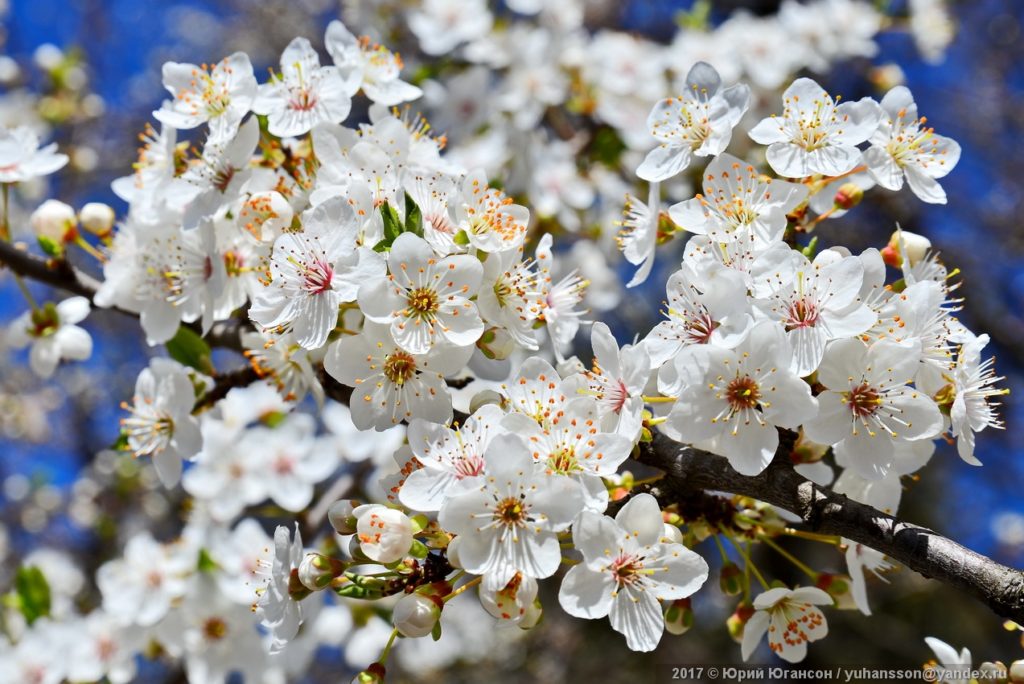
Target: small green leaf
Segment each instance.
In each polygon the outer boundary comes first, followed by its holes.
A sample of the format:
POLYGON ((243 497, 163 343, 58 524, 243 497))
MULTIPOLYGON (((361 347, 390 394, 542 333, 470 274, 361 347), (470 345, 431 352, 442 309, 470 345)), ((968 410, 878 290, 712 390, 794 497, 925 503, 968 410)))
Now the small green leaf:
POLYGON ((38 243, 45 254, 50 257, 55 258, 62 258, 64 251, 62 244, 46 236, 41 235, 37 237, 38 243))
POLYGON ((50 615, 50 589, 47 581, 41 570, 34 566, 26 566, 18 569, 14 584, 15 588, 14 593, 17 598, 17 607, 30 625, 38 618, 50 615))
POLYGON ((196 333, 188 327, 181 326, 173 338, 166 343, 166 347, 170 356, 178 362, 195 369, 205 374, 211 374, 215 372, 211 359, 211 351, 209 345, 196 333))
POLYGON ((216 562, 209 554, 205 548, 201 548, 198 555, 197 568, 200 572, 212 572, 218 570, 220 566, 216 562))
POLYGON ((406 218, 404 232, 410 232, 422 237, 424 232, 422 213, 420 209, 411 196, 407 193, 405 197, 406 218))

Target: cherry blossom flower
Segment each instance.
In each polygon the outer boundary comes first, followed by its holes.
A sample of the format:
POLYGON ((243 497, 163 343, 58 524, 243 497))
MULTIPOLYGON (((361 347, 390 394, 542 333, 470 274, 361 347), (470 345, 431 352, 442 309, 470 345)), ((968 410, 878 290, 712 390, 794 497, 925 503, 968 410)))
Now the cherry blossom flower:
POLYGON ((538 346, 534 325, 542 313, 544 299, 541 290, 540 276, 536 269, 536 261, 521 259, 521 250, 509 250, 490 255, 483 265, 483 281, 477 301, 481 314, 486 322, 504 329, 516 344, 530 350, 536 350, 538 346))
POLYGON ((12 183, 23 182, 54 173, 65 166, 69 160, 68 156, 57 152, 57 143, 52 143, 40 149, 38 135, 28 126, 19 126, 13 129, 0 126, 0 183, 12 183))
POLYGON ((644 340, 653 368, 657 368, 676 355, 686 346, 697 344, 710 344, 726 348, 736 347, 746 337, 753 323, 746 294, 747 286, 741 274, 729 268, 716 268, 701 276, 688 264, 683 263, 680 269, 671 275, 666 286, 668 301, 665 313, 668 318, 657 325, 644 340))
POLYGON ((292 571, 297 569, 303 557, 303 547, 300 532, 296 523, 294 541, 287 527, 279 526, 275 529, 274 542, 274 556, 269 576, 265 578, 265 585, 259 589, 259 597, 256 605, 262 617, 262 624, 270 630, 272 637, 270 653, 280 652, 296 635, 302 620, 302 605, 290 597, 289 588, 292 571))
POLYGON ((402 233, 394 242, 388 255, 388 276, 367 277, 359 290, 359 304, 365 316, 371 321, 390 325, 391 334, 398 346, 411 354, 424 354, 441 341, 462 347, 474 344, 483 332, 483 325, 475 303, 469 300, 479 291, 483 270, 478 258, 466 255, 453 255, 439 259, 425 240, 411 233, 402 233))
POLYGON ((645 345, 625 345, 620 349, 606 324, 598 322, 592 326, 591 339, 594 356, 594 368, 585 374, 589 389, 597 399, 598 413, 605 431, 620 434, 633 442, 639 437, 644 404, 643 393, 651 374, 651 363, 645 345))
POLYGON ((905 178, 914 194, 926 203, 946 204, 946 194, 936 180, 945 176, 956 166, 960 157, 960 146, 952 139, 935 134, 933 129, 926 126, 926 119, 918 116, 917 108, 910 90, 903 86, 897 86, 889 91, 879 103, 884 113, 877 131, 870 138, 871 146, 864 154, 864 160, 872 177, 884 188, 895 191, 901 189, 905 178))
POLYGON ((976 433, 988 427, 1001 429, 1005 426, 995 411, 999 404, 992 400, 1009 392, 1004 389, 999 389, 993 386, 1005 378, 995 375, 993 356, 982 362, 981 351, 989 343, 989 336, 984 334, 968 340, 960 346, 955 363, 952 368, 944 372, 931 369, 918 374, 918 385, 939 401, 949 402, 950 431, 957 441, 958 453, 963 460, 972 465, 982 465, 974 454, 976 433))
POLYGON ((733 128, 739 122, 749 105, 750 91, 748 86, 740 84, 723 89, 719 74, 710 64, 699 62, 690 69, 686 79, 686 90, 681 96, 660 101, 651 112, 647 121, 648 130, 659 142, 659 146, 650 152, 637 170, 638 177, 650 181, 663 181, 676 175, 688 167, 693 156, 713 156, 722 152, 730 142, 733 128))
POLYGON ((882 339, 869 347, 857 338, 835 341, 830 345, 818 370, 818 379, 828 390, 818 395, 820 410, 818 417, 804 424, 805 434, 815 442, 834 445, 836 456, 846 461, 858 474, 867 479, 883 478, 893 465, 894 442, 935 438, 943 428, 942 417, 934 401, 922 392, 908 386, 915 373, 920 356, 920 345, 905 345, 882 339))
POLYGON ((493 19, 484 0, 427 0, 409 14, 408 21, 409 27, 419 40, 421 49, 428 55, 441 55, 452 51, 461 44, 483 37, 491 28, 493 19))
POLYGON ((711 345, 688 346, 676 357, 671 382, 660 382, 662 392, 679 395, 661 430, 679 442, 701 444, 713 452, 726 456, 734 469, 741 474, 751 476, 762 472, 774 457, 779 442, 776 426, 793 429, 817 415, 817 403, 811 395, 810 387, 790 370, 792 351, 781 327, 773 322, 763 322, 754 327, 745 341, 732 351, 711 345))
POLYGON ((529 211, 526 207, 516 204, 501 191, 488 186, 483 170, 476 170, 467 175, 463 182, 461 190, 461 202, 457 206, 458 225, 465 233, 472 246, 485 252, 498 252, 519 247, 523 244, 530 218, 529 211))
POLYGON ((557 533, 568 528, 583 506, 583 496, 579 485, 567 477, 547 474, 536 469, 530 450, 521 438, 510 434, 495 436, 484 455, 486 476, 478 488, 455 494, 447 499, 440 510, 438 520, 442 527, 460 536, 459 560, 466 571, 483 576, 484 590, 496 591, 506 587, 516 574, 535 579, 550 577, 558 568, 561 556, 557 533))
POLYGON ((426 354, 413 354, 399 347, 391 338, 388 327, 367 323, 360 335, 343 337, 329 347, 324 363, 328 373, 340 382, 354 388, 351 410, 353 423, 360 429, 384 430, 405 420, 419 418, 446 424, 452 417, 451 398, 443 376, 461 371, 472 352, 473 347, 455 347, 436 345, 426 354))
POLYGON ((340 124, 348 115, 351 108, 351 98, 359 88, 358 73, 345 73, 338 67, 321 67, 318 56, 307 39, 299 37, 291 41, 282 54, 280 61, 281 71, 268 82, 260 86, 252 106, 254 113, 268 115, 268 129, 271 134, 281 137, 299 136, 308 132, 321 120, 340 124))
POLYGON ((621 223, 622 229, 615 239, 628 262, 640 266, 626 287, 634 287, 646 281, 654 264, 654 256, 657 240, 660 217, 659 194, 659 183, 651 182, 649 190, 648 202, 644 203, 631 195, 627 195, 624 210, 624 217, 621 223))
POLYGON ((523 577, 522 573, 518 573, 504 588, 494 591, 480 590, 479 595, 480 603, 489 614, 505 623, 515 624, 526 629, 539 618, 537 597, 540 584, 533 578, 523 577))
POLYGON ((781 240, 787 221, 786 216, 806 199, 808 192, 805 186, 771 179, 757 172, 753 166, 727 153, 721 153, 709 164, 704 173, 703 188, 704 194, 669 207, 669 215, 675 223, 689 232, 708 236, 716 242, 730 242, 748 234, 765 243, 772 243, 781 240))
POLYGON ((875 132, 881 117, 881 108, 870 98, 839 104, 814 81, 807 78, 800 78, 787 88, 783 96, 784 111, 780 118, 774 115, 763 120, 750 131, 749 135, 756 142, 768 145, 767 160, 772 169, 780 175, 793 178, 802 178, 817 174, 836 176, 852 170, 861 160, 861 152, 855 146, 865 141, 875 132))
POLYGON ((829 631, 823 614, 817 605, 833 605, 833 599, 823 590, 812 587, 801 587, 794 590, 779 587, 770 589, 755 597, 753 607, 757 610, 744 627, 742 646, 742 659, 747 660, 767 632, 769 646, 774 653, 787 662, 794 663, 802 661, 806 656, 807 644, 824 638, 829 631))
POLYGON ((573 526, 573 543, 583 555, 583 562, 571 568, 563 580, 559 592, 559 604, 571 615, 589 620, 609 616, 612 627, 626 637, 628 647, 635 651, 653 651, 663 634, 664 624, 660 601, 686 598, 698 590, 707 579, 709 570, 705 560, 681 544, 661 542, 663 523, 660 509, 654 497, 648 494, 637 494, 621 508, 614 519, 585 510, 573 526))
POLYGON ((7 335, 7 341, 15 350, 30 345, 29 364, 34 373, 43 378, 51 378, 62 359, 82 361, 90 357, 93 345, 92 339, 87 331, 77 325, 88 316, 90 309, 89 299, 82 297, 71 297, 55 305, 48 303, 42 307, 25 312, 10 324, 7 335))
POLYGON ((195 390, 186 370, 178 363, 166 358, 156 358, 137 377, 133 405, 122 404, 123 408, 131 411, 131 416, 122 420, 122 429, 126 434, 129 447, 136 457, 151 456, 161 482, 168 487, 176 485, 181 477, 182 459, 192 458, 202 447, 202 437, 198 422, 191 414, 195 401, 195 390))
POLYGON ((350 95, 361 88, 372 101, 381 105, 390 106, 417 99, 422 95, 422 90, 397 78, 403 65, 400 57, 381 45, 372 43, 369 38, 355 38, 339 20, 334 20, 328 26, 325 36, 325 45, 344 79, 346 86, 353 86, 350 95))
POLYGON ((817 369, 829 340, 851 337, 865 332, 875 324, 878 316, 860 300, 865 268, 857 257, 844 257, 836 250, 826 250, 818 254, 813 262, 793 249, 776 254, 781 263, 766 262, 760 265, 760 274, 755 277, 755 305, 761 314, 782 324, 785 328, 793 350, 792 369, 802 378, 817 369))
POLYGON ((572 397, 556 412, 539 421, 521 413, 510 413, 501 424, 505 429, 525 439, 535 461, 549 473, 570 477, 581 485, 586 509, 601 512, 607 507, 609 496, 601 476, 612 476, 629 455, 632 448, 632 441, 624 435, 601 431, 597 401, 592 397, 572 397))
POLYGON ((249 58, 245 53, 237 52, 212 65, 198 65, 184 63, 168 62, 163 65, 163 83, 172 96, 172 100, 165 102, 160 110, 152 113, 162 123, 180 130, 194 128, 204 123, 209 124, 209 143, 222 143, 233 138, 245 114, 249 112, 257 92, 257 84, 249 58))
POLYGON ((560 360, 564 359, 564 352, 571 344, 580 327, 581 317, 587 312, 576 308, 583 300, 589 282, 584 280, 575 269, 555 283, 552 275, 555 267, 552 248, 552 236, 546 233, 537 244, 536 256, 543 300, 541 316, 553 343, 556 358, 560 360))
POLYGON ((485 405, 480 408, 456 430, 422 420, 414 420, 410 423, 408 436, 412 452, 422 468, 410 472, 399 492, 400 501, 413 510, 429 512, 439 510, 447 497, 462 484, 472 484, 477 477, 484 474, 484 454, 492 439, 502 431, 500 423, 505 413, 495 405, 485 405))
POLYGON ((126 684, 136 678, 135 655, 143 646, 141 633, 137 629, 127 628, 101 609, 92 612, 82 620, 80 628, 75 630, 76 636, 68 662, 68 679, 72 681, 99 681, 105 679, 114 684, 126 684))
POLYGON ((166 615, 174 602, 186 594, 188 585, 187 577, 195 564, 195 556, 178 549, 159 544, 146 532, 134 535, 127 543, 121 557, 104 563, 97 572, 97 583, 103 596, 103 609, 123 625, 153 626, 166 615))
POLYGON ((409 551, 413 541, 413 531, 411 519, 402 512, 379 504, 365 504, 354 509, 353 514, 357 521, 356 534, 360 548, 365 555, 372 560, 382 564, 389 564, 402 559, 409 551))
POLYGON ((384 275, 384 262, 380 256, 368 248, 356 248, 358 224, 350 205, 339 197, 310 210, 303 216, 303 231, 283 233, 275 242, 270 264, 270 286, 260 289, 249 311, 252 320, 265 328, 285 327, 291 330, 297 343, 308 350, 324 346, 331 331, 336 327, 340 304, 355 301, 360 284, 384 275))

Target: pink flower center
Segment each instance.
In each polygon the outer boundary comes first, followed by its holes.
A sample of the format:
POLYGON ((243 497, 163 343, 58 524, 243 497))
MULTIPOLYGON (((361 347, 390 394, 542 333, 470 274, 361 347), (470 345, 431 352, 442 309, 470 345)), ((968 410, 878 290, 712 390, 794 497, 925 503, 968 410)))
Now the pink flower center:
POLYGON ((787 312, 786 326, 787 332, 795 329, 815 326, 819 317, 819 311, 817 305, 812 301, 806 298, 802 298, 792 303, 791 303, 787 312))
POLYGON ((302 275, 304 281, 303 284, 304 289, 311 294, 316 295, 321 294, 331 289, 333 277, 333 269, 326 259, 321 257, 317 257, 309 264, 304 267, 302 275))
POLYGON ((483 472, 484 464, 483 458, 477 453, 465 455, 455 463, 455 474, 459 480, 479 475, 483 472))
POLYGON ((612 573, 616 582, 620 587, 624 585, 631 585, 637 582, 640 578, 643 567, 642 563, 638 557, 632 554, 624 553, 620 553, 612 562, 608 568, 612 573))
POLYGON ((866 383, 862 384, 850 390, 847 396, 847 403, 851 412, 855 417, 860 418, 872 415, 879 408, 881 401, 877 391, 866 383))

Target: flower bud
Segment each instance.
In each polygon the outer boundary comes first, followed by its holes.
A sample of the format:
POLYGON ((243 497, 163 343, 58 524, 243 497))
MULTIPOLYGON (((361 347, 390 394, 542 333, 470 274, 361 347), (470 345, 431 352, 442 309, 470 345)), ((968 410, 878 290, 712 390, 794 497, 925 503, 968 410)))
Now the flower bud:
POLYGON ((67 243, 73 241, 77 236, 77 218, 72 207, 62 202, 53 199, 43 202, 32 214, 30 220, 33 229, 36 235, 43 238, 47 238, 58 243, 67 243))
POLYGON ((722 566, 720 573, 720 588, 723 593, 727 595, 737 595, 741 593, 743 589, 743 573, 739 566, 731 561, 726 561, 722 566))
POLYGON ((665 613, 665 628, 669 633, 677 636, 685 633, 694 625, 694 615, 691 604, 691 600, 687 598, 674 600, 670 603, 665 613))
POLYGON ((737 643, 742 643, 744 630, 746 624, 753 615, 755 611, 751 604, 740 604, 732 615, 727 620, 727 629, 732 639, 737 643))
POLYGON ((847 182, 840 186, 835 196, 833 201, 836 207, 843 210, 848 210, 858 205, 862 200, 864 195, 864 191, 857 183, 847 182))
POLYGON ((441 615, 441 605, 435 598, 416 593, 404 595, 396 604, 392 614, 392 621, 396 629, 405 637, 416 638, 430 635, 441 615))
POLYGON ((663 543, 672 543, 683 544, 683 534, 679 527, 666 523, 664 523, 662 535, 659 541, 663 543))
POLYGON ((888 266, 901 269, 905 251, 905 256, 912 267, 924 259, 931 247, 931 243, 926 237, 907 231, 897 230, 891 235, 888 245, 880 251, 884 261, 888 266))
POLYGON ((379 563, 388 564, 402 559, 410 550, 413 540, 413 524, 410 518, 400 511, 377 504, 368 504, 356 508, 353 512, 357 519, 356 530, 361 549, 367 557, 379 563))
POLYGON ((338 501, 331 506, 328 511, 328 518, 331 524, 338 533, 343 535, 354 534, 356 531, 356 519, 353 512, 359 504, 357 501, 344 499, 338 501))
POLYGON ((482 406, 490 404, 501 405, 502 400, 502 396, 494 390, 487 389, 477 393, 473 396, 470 402, 470 414, 474 413, 482 406))
POLYGON ((107 204, 95 202, 91 202, 84 205, 79 212, 79 220, 83 228, 91 233, 101 237, 107 236, 113 228, 116 217, 114 210, 107 204))
POLYGON ((848 576, 825 573, 821 573, 816 583, 817 588, 821 589, 830 595, 835 602, 835 607, 844 610, 854 610, 858 609, 852 593, 852 579, 848 576))
POLYGON ((304 586, 312 591, 318 591, 327 587, 333 579, 344 572, 345 566, 340 561, 318 553, 308 553, 300 563, 298 570, 298 579, 304 586))
POLYGON ((495 360, 505 360, 515 350, 517 346, 515 341, 507 330, 494 327, 486 330, 476 344, 479 349, 488 359, 495 360))
POLYGON ((360 672, 351 680, 351 684, 384 684, 386 673, 385 667, 379 662, 375 662, 364 670, 360 672))
POLYGON ((446 549, 446 557, 450 566, 455 569, 463 569, 458 554, 458 548, 461 542, 462 537, 456 537, 450 541, 446 549))
POLYGON ((1015 684, 1020 684, 1024 683, 1024 659, 1015 661, 1010 664, 1008 673, 1009 681, 1015 684))

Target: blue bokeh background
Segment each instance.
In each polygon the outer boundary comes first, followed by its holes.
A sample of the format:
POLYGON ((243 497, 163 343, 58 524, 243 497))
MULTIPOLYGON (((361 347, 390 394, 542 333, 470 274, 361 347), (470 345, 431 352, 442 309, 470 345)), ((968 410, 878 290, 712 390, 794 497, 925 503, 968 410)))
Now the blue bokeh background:
MULTIPOLYGON (((944 445, 922 476, 941 482, 930 508, 931 523, 972 548, 1018 566, 1024 564, 1024 548, 1000 545, 991 522, 1002 513, 1024 514, 1024 405, 1017 399, 1024 394, 1024 245, 1024 231, 1019 216, 1024 196, 1024 146, 1021 135, 1024 94, 1023 3, 1012 0, 979 0, 954 5, 960 30, 943 63, 931 66, 921 59, 906 31, 890 31, 879 38, 881 49, 874 63, 899 63, 922 111, 939 132, 959 140, 964 150, 960 165, 943 183, 951 200, 945 207, 899 204, 880 210, 866 209, 858 218, 821 237, 856 246, 883 243, 897 217, 905 228, 930 236, 951 266, 963 269, 961 294, 966 297, 965 321, 977 332, 991 332, 999 370, 1012 392, 1004 404, 1005 432, 987 431, 978 440, 978 455, 986 467, 972 469, 944 445)), ((97 199, 123 208, 109 190, 109 180, 127 170, 127 161, 114 155, 164 97, 157 70, 164 60, 199 61, 218 58, 220 54, 196 55, 194 46, 182 42, 179 20, 183 11, 196 10, 211 18, 228 19, 237 8, 232 2, 140 0, 13 0, 7 23, 7 55, 26 60, 42 42, 85 50, 93 88, 104 98, 109 113, 100 123, 100 140, 112 141, 110 148, 100 147, 100 166, 91 183, 67 188, 76 204, 97 199)), ((72 416, 68 405, 57 411, 52 440, 44 444, 0 440, 0 479, 16 472, 44 479, 66 490, 89 457, 89 448, 113 442, 118 429, 117 384, 111 384, 109 400, 88 417, 72 416)), ((97 334, 97 349, 85 369, 114 369, 128 387, 146 359, 142 339, 126 334, 97 334)), ((691 3, 662 0, 635 0, 622 4, 621 26, 661 39, 672 26, 672 16, 691 3)), ((839 69, 825 82, 848 99, 871 93, 860 69, 839 69)), ((4 279, 0 293, 0 323, 6 323, 24 308, 12 282, 4 279)), ((45 531, 49 544, 72 547, 83 542, 66 520, 57 519, 45 531)), ((716 18, 738 3, 714 3, 716 18)), ((310 20, 322 28, 334 13, 327 12, 310 20)), ((651 282, 663 284, 666 273, 655 272, 651 282)), ((71 369, 62 369, 54 382, 60 383, 71 369)), ((61 195, 59 173, 54 190, 61 195)), ((210 29, 197 23, 197 34, 210 29)))

